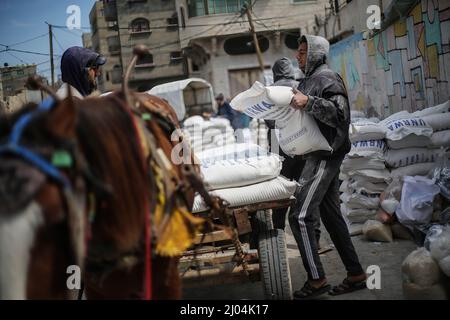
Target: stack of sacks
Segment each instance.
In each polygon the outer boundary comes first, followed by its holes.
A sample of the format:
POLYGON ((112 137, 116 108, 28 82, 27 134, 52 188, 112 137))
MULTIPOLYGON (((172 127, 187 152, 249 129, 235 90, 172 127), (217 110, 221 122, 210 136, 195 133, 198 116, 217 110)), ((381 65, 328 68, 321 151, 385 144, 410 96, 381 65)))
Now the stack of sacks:
POLYGON ((341 193, 341 212, 349 223, 363 223, 368 220, 374 218, 380 201, 379 196, 385 189, 390 178, 389 171, 385 168, 384 155, 386 147, 384 140, 384 131, 376 123, 364 121, 351 124, 350 131, 350 138, 352 142, 352 146, 351 150, 344 160, 341 169, 341 178, 343 181, 340 188, 341 193))
POLYGON ((392 169, 391 173, 391 177, 406 176, 427 175, 430 170, 434 168, 435 152, 427 149, 431 143, 430 139, 433 133, 433 129, 428 125, 423 116, 411 114, 405 111, 402 111, 387 118, 379 123, 385 128, 387 145, 389 149, 386 153, 386 157, 387 165, 392 169))
MULTIPOLYGON (((245 143, 238 143, 236 144, 207 150, 196 155, 200 162, 200 168, 207 186, 211 193, 223 199, 229 203, 230 207, 234 207, 268 201, 272 201, 290 198, 294 193, 298 184, 279 176, 281 169, 281 160, 279 156, 271 153, 255 144, 245 143)), ((199 212, 207 210, 207 206, 198 194, 194 201, 193 212, 199 212)))
POLYGON ((263 119, 252 119, 249 126, 250 130, 251 137, 250 140, 252 143, 260 145, 263 148, 268 149, 269 143, 268 138, 269 140, 268 133, 268 128, 263 119))
POLYGON ((229 144, 234 144, 236 140, 235 141, 234 131, 228 119, 220 118, 211 118, 210 120, 206 120, 199 116, 193 116, 185 120, 183 124, 185 134, 189 139, 192 147, 195 151, 199 151, 212 148, 229 144))
POLYGON ((450 100, 445 103, 416 112, 415 114, 423 117, 424 121, 433 129, 433 133, 430 138, 431 142, 430 147, 435 148, 439 148, 443 147, 445 148, 450 147, 450 100))

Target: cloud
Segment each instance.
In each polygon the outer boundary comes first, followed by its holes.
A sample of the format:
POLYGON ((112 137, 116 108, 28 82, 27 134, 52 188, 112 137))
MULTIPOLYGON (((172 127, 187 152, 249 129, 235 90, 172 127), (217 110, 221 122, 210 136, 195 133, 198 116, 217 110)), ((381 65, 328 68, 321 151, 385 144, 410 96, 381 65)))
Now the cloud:
POLYGON ((10 21, 12 25, 12 26, 17 27, 30 27, 35 26, 35 24, 19 21, 15 19, 11 19, 10 21))

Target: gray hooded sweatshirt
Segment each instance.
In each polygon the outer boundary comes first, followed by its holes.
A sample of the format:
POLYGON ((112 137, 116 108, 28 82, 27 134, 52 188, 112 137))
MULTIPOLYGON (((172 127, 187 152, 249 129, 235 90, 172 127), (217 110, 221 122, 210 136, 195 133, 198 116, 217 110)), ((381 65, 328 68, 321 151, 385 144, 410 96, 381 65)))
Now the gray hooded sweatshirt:
POLYGON ((277 60, 274 64, 272 68, 274 84, 274 86, 287 86, 291 87, 295 85, 296 86, 298 85, 298 81, 295 80, 295 71, 293 66, 291 62, 288 57, 284 57, 277 60))
POLYGON ((307 62, 305 68, 305 77, 299 80, 298 90, 308 96, 308 101, 305 107, 305 111, 314 117, 322 134, 327 140, 333 150, 332 152, 318 151, 311 153, 305 156, 316 156, 322 159, 326 159, 344 157, 350 150, 351 145, 348 134, 350 122, 350 111, 347 92, 343 81, 340 75, 330 69, 326 63, 329 50, 329 44, 327 40, 322 37, 309 35, 303 35, 300 42, 306 40, 308 49, 307 54, 307 62))

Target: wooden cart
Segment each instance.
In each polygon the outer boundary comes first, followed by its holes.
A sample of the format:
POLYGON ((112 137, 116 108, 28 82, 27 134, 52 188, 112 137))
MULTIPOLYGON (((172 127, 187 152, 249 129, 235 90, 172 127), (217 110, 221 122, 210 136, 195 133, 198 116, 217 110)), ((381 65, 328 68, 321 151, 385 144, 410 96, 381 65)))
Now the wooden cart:
MULTIPOLYGON (((273 229, 272 216, 272 210, 278 208, 286 208, 292 205, 296 198, 287 199, 230 208, 232 215, 231 222, 236 228, 243 251, 245 263, 239 263, 240 259, 236 257, 236 246, 228 232, 221 230, 197 235, 195 248, 186 252, 180 260, 180 270, 185 288, 235 283, 246 281, 261 281, 266 299, 292 299, 292 288, 284 230, 278 229, 273 229)), ((210 212, 203 212, 195 214, 201 216, 208 216, 210 212)))

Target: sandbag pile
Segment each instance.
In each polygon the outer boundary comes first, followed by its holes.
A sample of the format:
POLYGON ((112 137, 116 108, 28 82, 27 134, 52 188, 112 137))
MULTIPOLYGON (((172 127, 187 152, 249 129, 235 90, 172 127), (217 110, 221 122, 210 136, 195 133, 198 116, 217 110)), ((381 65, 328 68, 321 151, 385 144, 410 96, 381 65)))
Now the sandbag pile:
POLYGON ((402 176, 414 176, 418 175, 425 176, 435 168, 436 158, 441 147, 450 147, 450 100, 439 105, 421 110, 411 114, 406 111, 402 111, 391 116, 379 123, 385 128, 388 150, 386 153, 386 163, 391 172, 391 177, 402 176))
POLYGON ((249 126, 250 132, 250 140, 251 142, 260 146, 263 148, 268 149, 269 145, 269 141, 270 137, 268 137, 268 132, 269 130, 264 120, 260 119, 252 119, 249 126))
POLYGON ((213 118, 206 120, 200 116, 193 116, 186 119, 183 123, 183 131, 188 138, 194 151, 199 151, 217 147, 229 144, 234 144, 236 140, 233 129, 228 119, 220 118, 213 118))
POLYGON ((349 223, 363 223, 370 219, 374 219, 380 202, 379 196, 386 188, 390 178, 389 171, 385 168, 384 153, 386 146, 383 137, 383 132, 379 130, 377 125, 373 122, 365 131, 365 127, 361 125, 355 126, 352 123, 351 130, 351 134, 352 146, 341 167, 341 177, 343 181, 340 187, 341 195, 341 211, 343 215, 349 223), (363 140, 372 138, 375 140, 363 140))
MULTIPOLYGON (((195 154, 200 162, 200 169, 208 188, 211 193, 220 197, 229 203, 230 207, 234 207, 268 201, 287 199, 294 195, 298 184, 279 176, 281 169, 281 160, 278 155, 270 153, 256 144, 246 143, 238 143, 231 145, 211 149, 195 154)), ((194 201, 193 212, 198 212, 207 210, 207 206, 198 194, 194 201)))

